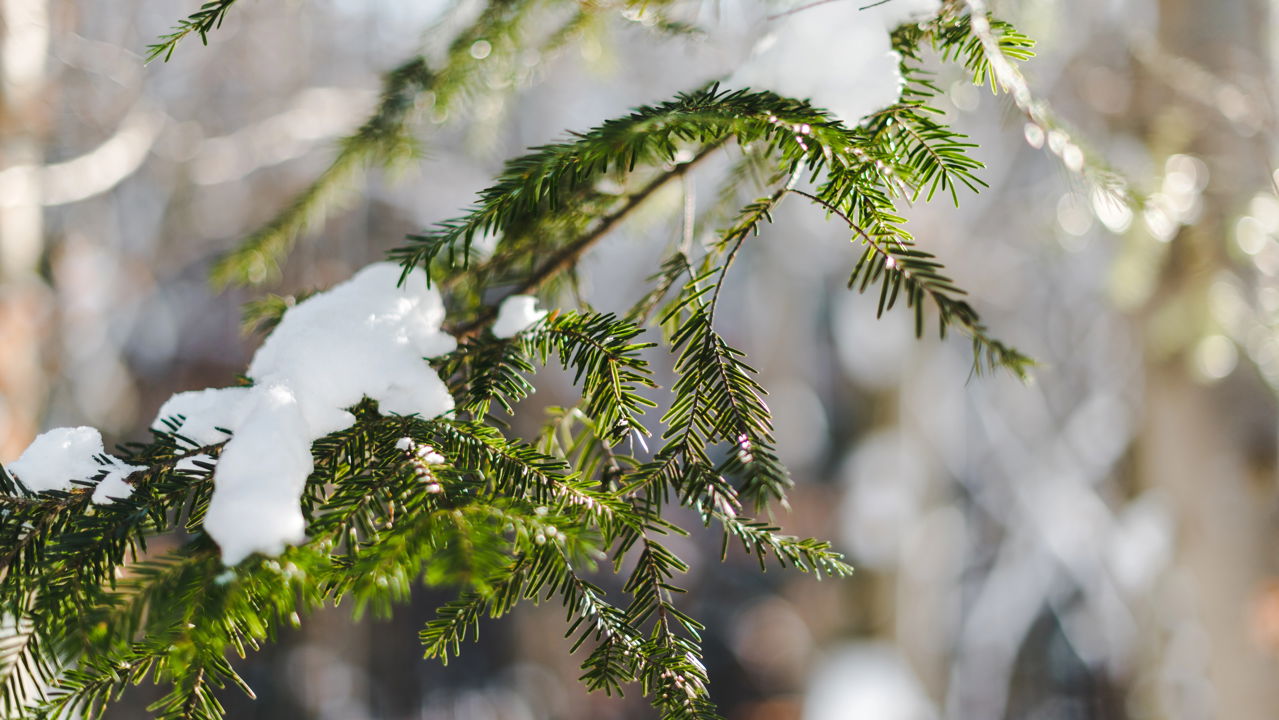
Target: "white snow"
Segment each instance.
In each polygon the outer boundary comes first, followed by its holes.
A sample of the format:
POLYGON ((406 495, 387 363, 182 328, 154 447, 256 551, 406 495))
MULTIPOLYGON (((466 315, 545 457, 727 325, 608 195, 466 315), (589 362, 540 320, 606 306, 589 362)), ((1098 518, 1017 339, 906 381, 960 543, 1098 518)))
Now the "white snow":
POLYGON ((299 501, 307 478, 313 469, 311 443, 326 433, 315 434, 309 431, 296 398, 289 388, 279 385, 257 386, 252 397, 252 406, 223 449, 214 472, 214 491, 204 522, 204 528, 220 547, 225 565, 235 565, 254 552, 277 555, 288 545, 305 541, 305 523, 299 501))
POLYGON ((526 330, 541 320, 548 314, 546 310, 536 310, 537 299, 529 295, 513 295, 506 298, 499 308, 498 316, 492 327, 492 331, 497 338, 510 338, 517 334, 526 330))
POLYGON ((74 488, 73 481, 89 479, 101 472, 101 467, 94 458, 105 451, 99 431, 89 427, 56 428, 37 436, 16 461, 8 465, 8 470, 33 492, 56 491, 68 491, 74 488))
POLYGON ((178 432, 199 446, 215 445, 228 440, 229 434, 217 428, 230 429, 242 422, 251 388, 245 387, 231 387, 178 393, 169 398, 158 411, 156 421, 152 427, 157 430, 168 430, 161 420, 167 418, 179 419, 179 415, 185 417, 178 432))
POLYGON ((76 488, 76 481, 89 481, 105 472, 106 474, 93 492, 92 501, 97 504, 105 504, 117 499, 127 498, 134 489, 124 480, 133 473, 147 469, 142 466, 132 466, 106 454, 99 431, 91 427, 63 428, 49 430, 36 437, 16 461, 7 466, 8 471, 33 492, 56 491, 70 491, 76 488))
POLYGON ((808 99, 816 106, 830 111, 847 126, 855 126, 865 117, 893 104, 900 99, 903 83, 899 67, 900 55, 891 49, 890 32, 901 24, 919 21, 937 13, 941 0, 891 0, 868 8, 866 0, 834 0, 809 6, 810 0, 800 0, 789 12, 770 21, 772 29, 757 45, 752 55, 727 82, 731 86, 773 91, 786 96, 808 99))
POLYGON ((453 351, 456 340, 440 329, 445 309, 437 290, 427 287, 423 271, 413 270, 401 288, 396 286, 402 268, 388 262, 367 267, 348 281, 304 301, 288 311, 254 357, 247 373, 255 385, 178 394, 164 405, 152 428, 167 431, 161 420, 176 414, 187 416, 178 431, 202 446, 226 441, 214 470, 215 488, 203 526, 221 548, 224 564, 235 565, 254 552, 276 555, 288 545, 305 541, 300 498, 313 465, 310 445, 321 437, 352 426, 355 418, 345 410, 367 396, 377 401, 382 412, 434 417, 453 409, 453 400, 443 382, 423 359, 453 351), (218 427, 234 433, 228 438, 218 427))

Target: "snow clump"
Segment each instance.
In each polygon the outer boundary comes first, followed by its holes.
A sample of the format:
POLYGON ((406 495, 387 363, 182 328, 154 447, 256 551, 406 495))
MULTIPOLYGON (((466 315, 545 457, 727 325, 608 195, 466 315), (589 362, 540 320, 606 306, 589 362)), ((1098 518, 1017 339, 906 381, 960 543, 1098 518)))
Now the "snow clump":
POLYGON ((8 471, 31 492, 59 491, 66 492, 75 489, 77 482, 86 482, 102 476, 92 495, 92 503, 107 504, 130 496, 134 489, 126 480, 132 473, 148 469, 143 466, 133 466, 106 454, 101 435, 97 429, 90 427, 63 427, 50 430, 37 436, 16 461, 8 465, 8 471))
POLYGON ((545 310, 536 309, 537 299, 529 295, 513 295, 506 298, 500 306, 497 318, 492 327, 492 331, 497 338, 510 338, 526 330, 544 318, 549 313, 545 310))
POLYGON ((299 502, 306 482, 314 468, 310 445, 316 440, 354 425, 355 418, 347 409, 367 397, 377 401, 382 412, 435 417, 451 410, 455 404, 445 384, 423 359, 454 351, 457 341, 440 329, 446 312, 437 289, 427 287, 424 271, 415 268, 398 288, 400 266, 383 262, 365 268, 348 281, 309 298, 290 309, 253 358, 247 373, 254 385, 179 393, 163 405, 152 428, 169 432, 164 419, 181 419, 177 432, 200 447, 226 441, 214 469, 214 490, 203 526, 220 547, 224 564, 234 566, 256 551, 272 556, 305 539, 305 522, 299 502))
POLYGON ((901 57, 891 46, 890 32, 904 23, 920 21, 937 14, 941 0, 890 0, 869 6, 865 0, 828 0, 819 4, 800 4, 785 14, 770 21, 776 29, 760 40, 751 56, 733 75, 728 85, 773 91, 786 96, 808 99, 814 106, 828 110, 849 128, 859 124, 862 119, 897 102, 900 98, 904 82, 899 65, 901 57))

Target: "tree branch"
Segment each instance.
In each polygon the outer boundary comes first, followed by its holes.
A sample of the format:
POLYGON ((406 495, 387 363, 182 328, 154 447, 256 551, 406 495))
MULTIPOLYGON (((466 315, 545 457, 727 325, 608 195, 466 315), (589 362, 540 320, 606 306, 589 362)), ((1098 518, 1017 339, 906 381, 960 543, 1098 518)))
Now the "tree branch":
MULTIPOLYGON (((678 165, 654 179, 633 195, 618 209, 604 218, 589 232, 563 248, 535 270, 518 286, 504 296, 502 300, 515 295, 529 294, 542 287, 547 281, 576 265, 582 255, 614 229, 631 213, 654 193, 673 179, 681 177, 720 147, 724 140, 706 146, 688 162, 678 165)), ((473 337, 495 320, 501 301, 485 308, 481 314, 471 321, 456 328, 453 332, 459 339, 473 337)))

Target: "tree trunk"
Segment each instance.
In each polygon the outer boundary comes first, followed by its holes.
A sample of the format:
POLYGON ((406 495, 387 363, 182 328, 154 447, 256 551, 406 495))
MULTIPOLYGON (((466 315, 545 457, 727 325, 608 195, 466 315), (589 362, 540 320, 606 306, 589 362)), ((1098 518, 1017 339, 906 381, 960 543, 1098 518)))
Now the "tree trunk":
POLYGON ((1253 72, 1259 86, 1268 87, 1272 76, 1266 39, 1269 6, 1260 0, 1210 4, 1191 0, 1161 0, 1158 44, 1168 54, 1182 56, 1212 76, 1232 79, 1230 86, 1168 87, 1179 79, 1156 59, 1142 86, 1147 92, 1139 112, 1153 157, 1158 161, 1179 152, 1204 161, 1210 180, 1202 198, 1202 215, 1173 240, 1146 327, 1149 350, 1145 415, 1135 454, 1141 485, 1159 490, 1171 504, 1177 527, 1176 555, 1167 594, 1159 599, 1156 613, 1163 621, 1151 678, 1164 685, 1162 713, 1169 717, 1257 720, 1272 718, 1279 703, 1278 666, 1259 641, 1253 609, 1266 580, 1275 572, 1275 468, 1272 437, 1250 437, 1244 416, 1262 414, 1263 422, 1274 426, 1274 401, 1251 367, 1241 366, 1225 381, 1214 386, 1195 379, 1189 370, 1196 334, 1174 354, 1154 321, 1170 301, 1178 304, 1183 326, 1207 303, 1212 283, 1229 267, 1227 244, 1235 218, 1255 192, 1269 188, 1268 166, 1273 148, 1266 133, 1250 133, 1230 105, 1238 101, 1232 80, 1253 72))

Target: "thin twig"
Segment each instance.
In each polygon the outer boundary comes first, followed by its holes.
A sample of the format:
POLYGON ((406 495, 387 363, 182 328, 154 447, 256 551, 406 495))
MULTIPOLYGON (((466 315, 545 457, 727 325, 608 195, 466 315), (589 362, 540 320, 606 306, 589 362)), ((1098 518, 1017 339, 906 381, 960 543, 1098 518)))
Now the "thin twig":
MULTIPOLYGON (((720 293, 726 281, 727 275, 739 251, 750 233, 745 231, 738 239, 729 253, 721 269, 720 276, 714 289, 708 311, 708 317, 710 321, 714 320, 720 293)), ((786 192, 794 190, 794 186, 798 175, 792 174, 785 185, 773 194, 770 199, 771 204, 766 212, 770 213, 776 210, 786 192)), ((758 227, 759 221, 757 220, 754 227, 758 227)))
MULTIPOLYGON (((866 231, 858 225, 845 213, 837 207, 817 196, 802 190, 794 188, 788 188, 788 192, 794 193, 806 198, 824 208, 829 212, 838 216, 868 244, 886 259, 893 260, 893 256, 885 249, 866 231)), ((903 275, 909 276, 904 269, 903 275)))
POLYGON ((714 288, 708 310, 708 318, 710 322, 714 320, 720 293, 726 282, 728 272, 748 235, 744 234, 738 238, 733 247, 728 254, 724 263, 721 269, 720 276, 714 288))
MULTIPOLYGON (((502 300, 515 295, 528 294, 540 288, 550 279, 576 265, 583 254, 619 225, 625 218, 654 193, 670 181, 682 176, 720 147, 724 140, 706 146, 688 162, 681 164, 657 177, 636 193, 630 196, 622 206, 606 217, 588 233, 562 249, 530 274, 526 280, 504 296, 502 300)), ((500 302, 487 307, 473 320, 457 328, 454 333, 459 339, 472 337, 495 320, 500 302)))
POLYGON ((691 180, 685 175, 682 180, 682 185, 684 193, 684 201, 682 235, 680 247, 680 251, 686 256, 691 256, 695 233, 696 220, 695 215, 696 200, 694 187, 691 180))
POLYGON ((201 667, 198 671, 192 686, 191 692, 183 706, 182 713, 182 718, 191 718, 195 717, 196 706, 199 701, 199 695, 205 682, 206 672, 205 668, 201 667))

